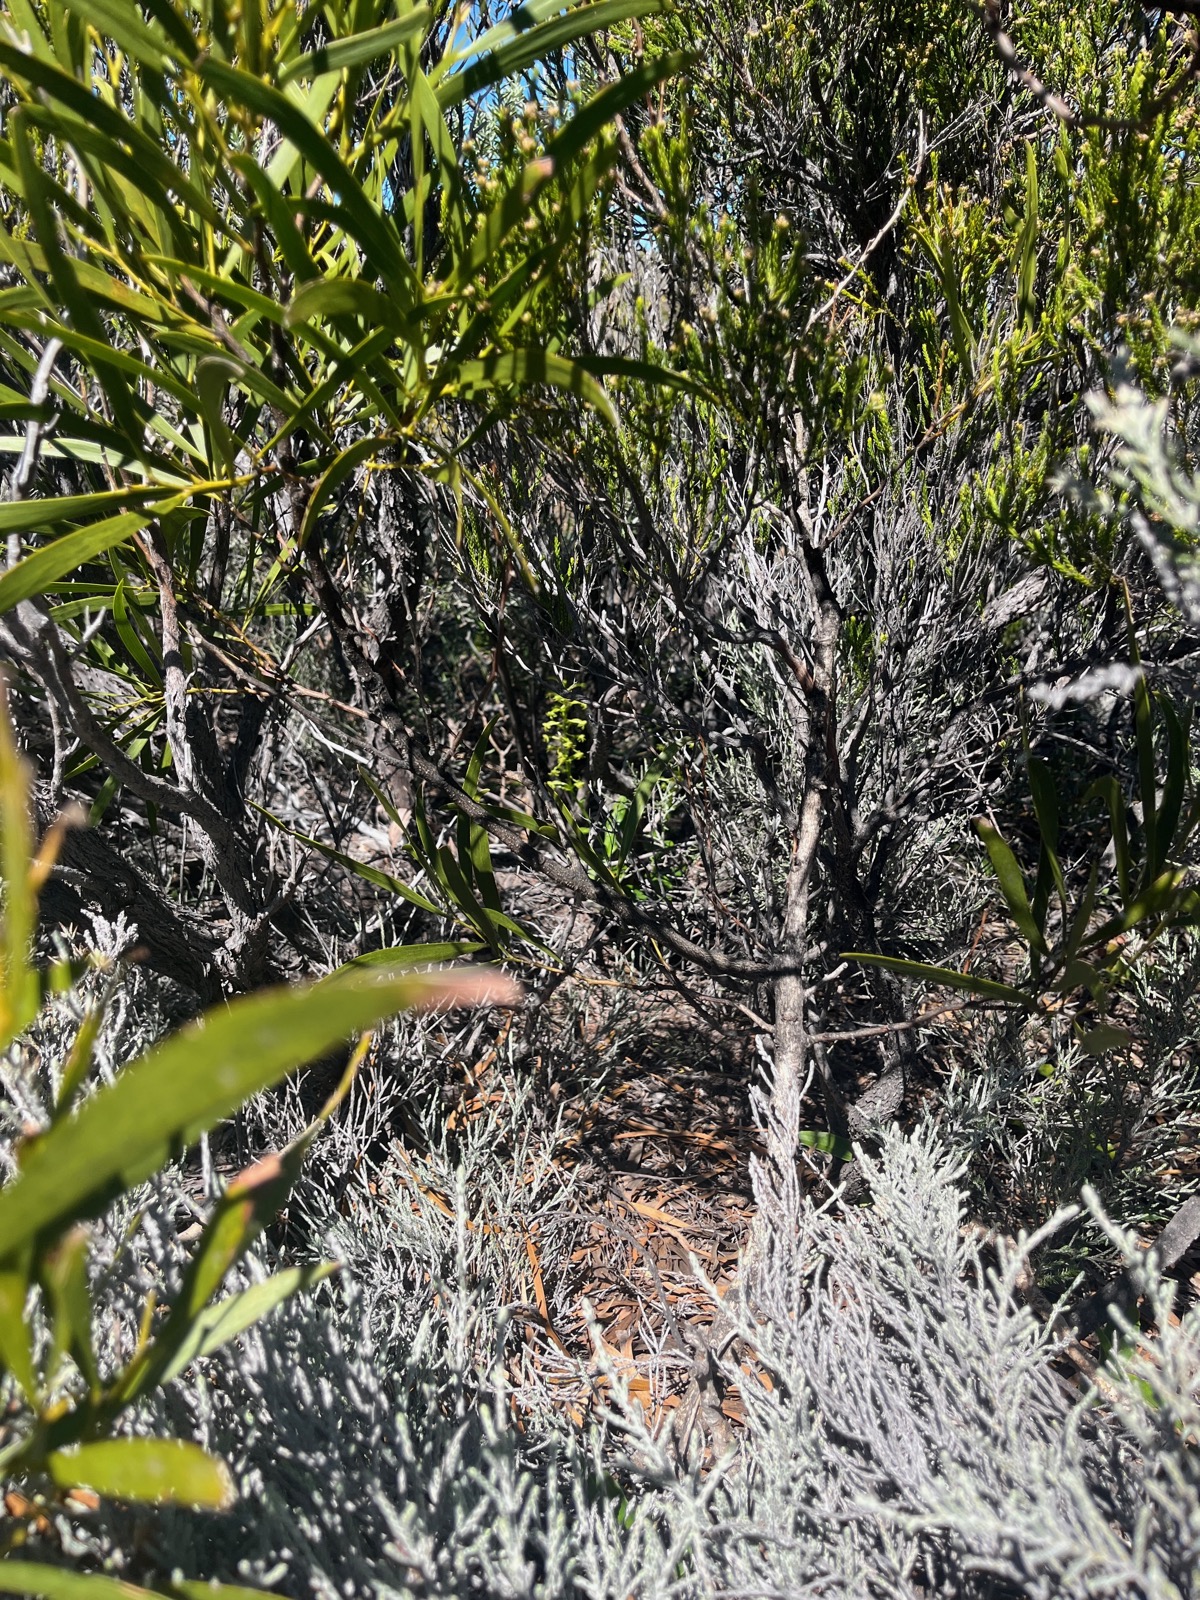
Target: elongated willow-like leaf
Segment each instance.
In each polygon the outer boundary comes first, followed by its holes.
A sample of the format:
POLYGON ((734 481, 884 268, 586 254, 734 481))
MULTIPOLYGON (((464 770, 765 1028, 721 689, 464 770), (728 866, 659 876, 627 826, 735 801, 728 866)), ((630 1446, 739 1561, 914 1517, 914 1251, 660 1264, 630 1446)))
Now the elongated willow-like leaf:
POLYGON ((153 21, 144 21, 138 8, 121 0, 64 0, 70 7, 109 36, 129 55, 140 62, 157 70, 167 67, 177 54, 177 48, 164 29, 153 21))
POLYGON ((1067 914, 1067 891, 1058 851, 1059 823, 1057 794, 1052 774, 1045 762, 1032 757, 1027 764, 1032 801, 1041 836, 1038 871, 1032 905, 1032 914, 1038 929, 1044 933, 1049 902, 1051 886, 1057 891, 1064 918, 1067 914))
POLYGON ((282 86, 297 77, 318 75, 368 63, 392 52, 402 41, 423 33, 431 20, 431 11, 427 5, 416 6, 400 18, 371 29, 338 38, 289 62, 280 73, 279 81, 282 86))
MULTIPOLYGON (((518 23, 506 37, 500 36, 516 19, 511 19, 481 38, 483 53, 472 52, 476 57, 470 66, 442 77, 435 91, 441 108, 447 110, 496 83, 525 69, 548 54, 606 27, 637 17, 653 14, 663 9, 662 0, 597 0, 593 4, 577 7, 521 32, 518 23)), ((518 10, 516 17, 531 9, 524 7, 518 10)))
POLYGON ((117 1387, 117 1399, 122 1406, 164 1381, 181 1348, 191 1342, 196 1323, 232 1267, 252 1245, 268 1222, 280 1211, 298 1177, 311 1139, 303 1138, 280 1155, 268 1157, 233 1181, 215 1206, 201 1236, 168 1319, 144 1357, 132 1363, 117 1387))
POLYGON ((155 1592, 122 1580, 101 1574, 76 1572, 66 1568, 51 1566, 42 1562, 26 1561, 5 1558, 0 1564, 0 1592, 49 1600, 160 1600, 155 1592))
POLYGON ((227 1508, 235 1497, 233 1481, 225 1464, 198 1446, 185 1440, 157 1438, 125 1438, 94 1442, 51 1453, 46 1462, 51 1478, 61 1487, 85 1486, 104 1496, 130 1502, 155 1504, 174 1503, 217 1510, 227 1508))
POLYGON ((1156 756, 1154 741, 1154 722, 1151 696, 1144 672, 1138 671, 1133 688, 1135 733, 1143 830, 1145 838, 1145 860, 1143 872, 1143 888, 1158 874, 1161 859, 1165 859, 1166 850, 1160 849, 1157 822, 1156 756))
POLYGON ((978 999, 1000 1001, 1029 1010, 1037 1009, 1036 1001, 1029 995, 1016 988, 1006 984, 949 968, 867 952, 843 952, 840 959, 872 965, 921 982, 927 985, 945 987, 966 993, 978 999))
POLYGON ((1033 950, 1042 955, 1049 954, 1044 934, 1031 909, 1022 873, 1011 849, 992 825, 983 819, 976 819, 975 827, 986 848, 1012 919, 1033 950))
POLYGON ((465 389, 508 388, 542 383, 566 390, 591 404, 615 426, 617 418, 613 404, 601 386, 573 360, 538 349, 517 349, 463 364, 458 372, 458 384, 465 389))
POLYGON ((807 1148, 815 1149, 840 1161, 847 1162, 853 1159, 854 1153, 853 1144, 849 1139, 824 1130, 803 1129, 798 1131, 796 1137, 799 1144, 807 1148))
POLYGON ((134 504, 145 500, 162 499, 170 492, 159 486, 142 486, 112 491, 100 491, 93 494, 65 496, 36 500, 22 500, 0 504, 0 535, 15 532, 23 533, 52 527, 85 513, 134 504))
POLYGON ((101 1380, 92 1341, 92 1315, 87 1264, 88 1244, 86 1229, 76 1227, 44 1258, 41 1274, 44 1287, 48 1294, 52 1313, 52 1349, 47 1368, 49 1375, 54 1374, 63 1355, 69 1353, 95 1394, 101 1388, 101 1380))
POLYGON ((336 1262, 324 1262, 311 1265, 286 1269, 249 1288, 205 1308, 192 1319, 186 1336, 175 1349, 157 1380, 162 1386, 181 1373, 195 1360, 213 1353, 262 1320, 287 1300, 320 1282, 337 1269, 336 1262))
POLYGON ((1103 798, 1108 806, 1112 842, 1117 870, 1119 891, 1123 900, 1128 901, 1132 892, 1132 866, 1130 853, 1126 802, 1119 782, 1115 776, 1107 775, 1093 783, 1085 793, 1085 801, 1094 797, 1103 798))
POLYGON ((657 389, 672 389, 704 400, 711 404, 719 404, 717 397, 702 384, 685 374, 678 373, 654 363, 638 359, 582 355, 574 358, 577 365, 587 372, 597 377, 619 377, 646 383, 657 389))
POLYGON ((486 946, 478 941, 444 941, 438 942, 391 947, 369 952, 357 957, 349 965, 354 966, 391 966, 399 969, 452 960, 481 952, 486 946))
POLYGON ((1168 695, 1161 693, 1155 697, 1167 730, 1167 769, 1158 812, 1158 834, 1159 856, 1155 863, 1157 870, 1161 870, 1173 854, 1177 860, 1180 841, 1176 838, 1190 774, 1190 719, 1182 722, 1168 695))
POLYGON ((378 440, 369 437, 355 443, 339 454, 321 476, 308 499, 297 543, 300 550, 305 547, 332 495, 361 464, 369 459, 378 450, 378 440))
MULTIPOLYGON (((612 119, 685 63, 687 57, 677 53, 643 63, 593 97, 551 138, 544 156, 527 164, 478 225, 475 237, 456 263, 450 281, 463 291, 489 263, 516 228, 525 220, 536 197, 565 165, 576 159, 612 119)), ((594 175, 593 192, 598 185, 605 167, 599 165, 594 175)))
POLYGON ((236 1110, 246 1098, 278 1081, 285 1073, 319 1056, 345 1038, 402 1009, 484 1001, 512 1001, 517 991, 502 975, 489 973, 397 974, 344 970, 305 989, 279 989, 241 999, 185 1028, 126 1069, 67 1120, 55 1126, 34 1146, 18 1176, 0 1195, 0 1261, 14 1257, 28 1241, 102 1210, 117 1193, 149 1176, 171 1155, 236 1110))
POLYGON ((405 883, 380 869, 369 866, 311 836, 292 829, 264 808, 255 806, 275 827, 298 841, 316 850, 325 857, 346 867, 356 876, 376 887, 387 890, 421 909, 436 915, 442 914, 442 909, 405 883))
POLYGON ((392 220, 373 205, 331 141, 282 92, 234 66, 210 58, 199 67, 200 78, 214 92, 271 120, 339 197, 340 206, 355 231, 355 242, 408 311, 418 296, 417 278, 403 251, 400 239, 392 220))
POLYGON ((0 1370, 12 1375, 30 1405, 36 1407, 40 1398, 40 1389, 31 1346, 31 1329, 26 1320, 25 1311, 29 1285, 25 1272, 0 1269, 0 1370))
POLYGON ((188 1580, 177 1581, 163 1591, 150 1590, 103 1574, 77 1572, 43 1563, 5 1558, 0 1564, 0 1593, 37 1597, 41 1600, 164 1600, 164 1596, 181 1597, 185 1600, 264 1600, 271 1592, 240 1586, 188 1580))
POLYGON ((156 516, 180 503, 178 497, 147 510, 126 512, 79 529, 32 553, 0 576, 0 615, 21 603, 52 588, 57 581, 99 555, 131 539, 156 516))
POLYGON ((3 683, 0 679, 0 865, 4 894, 2 935, 0 939, 0 1049, 6 1049, 16 1035, 30 1024, 37 1012, 39 998, 37 977, 31 958, 36 919, 36 899, 31 870, 34 836, 30 806, 31 782, 28 766, 18 752, 3 683))

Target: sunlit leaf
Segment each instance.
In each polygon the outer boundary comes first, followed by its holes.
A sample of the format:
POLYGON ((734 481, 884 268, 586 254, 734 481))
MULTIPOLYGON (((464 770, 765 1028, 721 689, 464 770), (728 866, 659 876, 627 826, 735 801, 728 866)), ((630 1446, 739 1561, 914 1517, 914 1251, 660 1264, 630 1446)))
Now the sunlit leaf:
POLYGON ((514 987, 497 973, 392 974, 384 970, 342 971, 304 989, 279 989, 243 998, 183 1029, 129 1067, 39 1141, 16 1179, 0 1193, 0 1259, 10 1259, 27 1241, 66 1222, 98 1213, 120 1191, 137 1183, 256 1093, 299 1065, 317 1058, 341 1041, 403 1008, 514 998, 514 987))
POLYGON ((86 1487, 105 1497, 136 1503, 162 1504, 171 1503, 215 1510, 226 1509, 235 1499, 233 1480, 225 1464, 195 1444, 185 1440, 158 1438, 125 1438, 93 1442, 50 1453, 46 1465, 52 1480, 62 1488, 86 1487))

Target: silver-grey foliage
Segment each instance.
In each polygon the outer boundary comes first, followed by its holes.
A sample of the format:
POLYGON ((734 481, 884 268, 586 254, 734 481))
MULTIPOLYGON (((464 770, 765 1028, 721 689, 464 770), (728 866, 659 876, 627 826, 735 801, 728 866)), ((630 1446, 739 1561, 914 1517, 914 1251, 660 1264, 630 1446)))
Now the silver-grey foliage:
MULTIPOLYGON (((458 1153, 434 1139, 422 1162, 394 1147, 351 1203, 310 1194, 308 1227, 336 1241, 348 1265, 314 1303, 296 1302, 181 1379, 164 1402, 174 1423, 230 1457, 243 1495, 227 1518, 152 1513, 95 1524, 74 1545, 133 1575, 206 1572, 271 1582, 295 1596, 489 1595, 665 1600, 666 1596, 1137 1596, 1184 1600, 1200 1560, 1200 1310, 1172 1323, 1169 1286, 1132 1239, 1102 1220, 1156 1318, 1152 1340, 1128 1327, 1128 1349, 1091 1382, 1071 1363, 1031 1284, 1031 1260, 1068 1214, 1018 1243, 970 1227, 963 1170, 934 1130, 887 1135, 878 1159, 860 1155, 871 1203, 817 1206, 796 1183, 758 1171, 759 1225, 738 1302, 717 1301, 712 1345, 725 1382, 740 1386, 747 1421, 720 1459, 702 1458, 702 1429, 653 1431, 599 1343, 590 1363, 533 1361, 514 1330, 528 1310, 521 1282, 525 1230, 536 1224, 567 1255, 571 1197, 557 1175, 554 1125, 539 1124, 527 1092, 505 1076, 490 1110, 458 1153), (595 1399, 583 1427, 566 1415, 564 1391, 591 1383, 595 1399)), ((172 1252, 150 1196, 148 1214, 111 1282, 126 1311, 172 1252)))

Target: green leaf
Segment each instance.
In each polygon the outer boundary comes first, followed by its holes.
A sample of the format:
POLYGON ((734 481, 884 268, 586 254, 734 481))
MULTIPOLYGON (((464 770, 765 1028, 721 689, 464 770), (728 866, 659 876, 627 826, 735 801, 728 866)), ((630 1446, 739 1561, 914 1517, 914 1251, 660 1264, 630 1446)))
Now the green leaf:
POLYGON ((983 818, 975 819, 974 828, 984 843, 1013 921, 1033 950, 1042 955, 1049 953, 1044 935, 1032 913, 1022 875, 1013 852, 994 827, 983 818))
POLYGON ((686 393, 715 405, 720 403, 717 397, 702 384, 688 376, 647 361, 629 358, 603 356, 581 355, 574 358, 576 363, 586 371, 598 377, 617 377, 643 382, 657 389, 668 389, 686 393))
POLYGON ((340 453, 317 481, 308 498, 297 542, 298 551, 304 549, 325 506, 336 489, 364 462, 379 450, 379 441, 374 438, 365 438, 358 441, 340 453))
POLYGON ((452 903, 463 919, 473 928, 478 931, 496 953, 501 950, 497 922, 505 920, 502 916, 494 920, 492 915, 482 904, 473 891, 459 862, 447 844, 437 848, 436 857, 439 877, 452 903))
POLYGON ((343 970, 306 988, 273 990, 236 1000, 184 1029, 128 1067, 67 1120, 55 1126, 37 1143, 17 1177, 0 1194, 0 1260, 11 1260, 25 1243, 66 1223, 100 1213, 115 1195, 148 1177, 170 1157, 238 1108, 245 1099, 384 1017, 414 1006, 447 1003, 485 989, 482 973, 405 974, 343 970))
MULTIPOLYGON (((60 220, 49 200, 47 177, 33 148, 28 125, 30 118, 25 109, 20 107, 7 118, 23 194, 38 241, 45 253, 48 270, 57 296, 60 322, 65 308, 72 330, 105 346, 108 342, 104 325, 91 299, 81 288, 72 258, 63 248, 59 235, 60 220)), ((132 397, 124 378, 112 363, 97 363, 97 372, 119 423, 129 437, 137 436, 137 422, 132 397)))
POLYGON ((1142 820, 1146 843, 1145 883, 1156 877, 1161 868, 1156 811, 1156 763, 1152 704, 1144 671, 1139 671, 1134 682, 1134 714, 1142 820))
POLYGON ((114 1390, 114 1407, 118 1409, 165 1382, 167 1371, 180 1371, 179 1351, 198 1348, 196 1331, 212 1298, 232 1266, 241 1258, 284 1204, 300 1172, 314 1128, 279 1155, 269 1155, 234 1180, 208 1220, 171 1312, 153 1343, 127 1369, 114 1390))
POLYGON ((435 915, 442 915, 442 909, 410 886, 390 874, 361 862, 313 837, 292 829, 272 814, 252 801, 252 805, 276 827, 298 841, 316 850, 328 859, 338 862, 364 881, 394 893, 419 908, 435 915))
POLYGON ((0 504, 0 535, 15 532, 24 533, 49 528, 82 515, 94 515, 109 508, 147 500, 162 499, 174 492, 161 486, 142 486, 88 494, 24 500, 0 504))
POLYGON ((227 1509, 237 1496, 227 1465, 192 1442, 177 1439, 123 1438, 85 1444, 50 1453, 45 1464, 53 1481, 62 1488, 86 1487, 105 1497, 136 1503, 163 1504, 170 1503, 217 1510, 227 1509))
POLYGON ((177 499, 142 511, 126 512, 76 530, 33 552, 0 576, 0 614, 6 613, 22 602, 53 588, 57 581, 94 558, 129 540, 169 505, 176 505, 181 502, 177 499))
POLYGON ((169 1363, 163 1368, 157 1380, 160 1385, 168 1384, 195 1360, 211 1354, 262 1320, 288 1299, 321 1281, 337 1269, 337 1263, 323 1263, 286 1269, 251 1287, 202 1310, 192 1320, 187 1336, 176 1348, 169 1363))
POLYGON ((365 64, 394 51, 396 45, 415 34, 422 34, 431 21, 432 12, 427 5, 419 5, 394 21, 368 30, 339 38, 288 63, 279 74, 278 80, 281 86, 299 76, 312 76, 365 64))
POLYGON ((296 327, 323 318, 345 315, 359 316, 371 327, 380 326, 392 328, 399 334, 411 325, 393 301, 362 279, 338 277, 306 283, 294 296, 284 316, 285 326, 296 327))
POLYGON ((30 868, 33 855, 34 835, 30 804, 31 779, 28 767, 17 748, 4 685, 0 678, 0 865, 4 896, 0 956, 0 1049, 4 1049, 36 1016, 39 1004, 38 979, 30 958, 38 908, 30 868))
POLYGON ((1189 731, 1181 721, 1169 697, 1160 691, 1155 697, 1167 730, 1167 769, 1157 819, 1157 857, 1154 870, 1161 870, 1172 855, 1178 856, 1176 837, 1190 770, 1189 731))
POLYGON ((1017 245, 1018 289, 1018 314, 1029 327, 1035 323, 1037 310, 1036 289, 1037 267, 1037 249, 1039 233, 1039 195, 1036 146, 1032 140, 1026 140, 1026 196, 1025 213, 1017 245))
POLYGON ((6 1556, 0 1563, 0 1592, 41 1598, 41 1600, 162 1600, 156 1592, 102 1574, 82 1573, 37 1562, 15 1560, 6 1556))
POLYGON ((126 0, 62 0, 70 9, 76 11, 84 21, 112 39, 124 52, 145 65, 161 71, 171 63, 174 54, 161 31, 143 20, 136 5, 126 0))
POLYGON ((818 1150, 844 1163, 854 1159, 854 1150, 852 1142, 847 1138, 822 1130, 801 1129, 796 1136, 800 1145, 818 1150))
POLYGON ((92 1320, 87 1257, 88 1243, 86 1230, 76 1227, 44 1259, 41 1276, 48 1294, 52 1313, 53 1331, 52 1351, 47 1369, 52 1381, 59 1361, 65 1352, 71 1355, 94 1393, 100 1389, 100 1377, 92 1342, 92 1320))
POLYGON ((182 1600, 269 1600, 274 1592, 243 1586, 197 1580, 177 1580, 167 1590, 168 1595, 178 1597, 182 1600))
POLYGON ((127 655, 130 669, 141 674, 143 683, 158 689, 162 687, 161 669, 158 662, 151 656, 138 630, 136 608, 130 608, 125 580, 116 585, 111 607, 114 623, 127 655))
POLYGON ((373 205, 328 138, 286 95, 239 69, 210 57, 199 64, 197 71, 203 83, 233 106, 243 106, 272 120, 338 197, 358 245, 400 300, 403 311, 409 311, 419 296, 419 287, 393 224, 373 205))
POLYGON ((533 7, 521 7, 506 23, 482 36, 468 52, 476 58, 471 66, 441 78, 436 87, 438 102, 444 112, 463 100, 543 59, 548 53, 621 21, 662 11, 662 0, 599 0, 518 32, 520 16, 533 13, 533 7))
POLYGON ((424 965, 444 962, 479 953, 487 947, 484 943, 477 941, 443 941, 385 948, 365 953, 349 962, 350 967, 384 965, 394 967, 398 970, 424 965))
POLYGON ((1113 775, 1106 775, 1093 783, 1085 793, 1085 801, 1093 797, 1105 799, 1109 811, 1111 835, 1118 878, 1118 887, 1123 901, 1128 901, 1132 890, 1126 807, 1125 799, 1118 780, 1113 775))
POLYGON ((241 1586, 191 1580, 178 1580, 162 1591, 149 1590, 125 1581, 101 1574, 77 1572, 69 1568, 51 1566, 40 1562, 22 1561, 6 1557, 0 1564, 0 1592, 38 1597, 44 1600, 163 1600, 164 1595, 177 1597, 181 1600, 268 1600, 272 1592, 241 1586))
POLYGON ((1057 891, 1064 918, 1067 913, 1067 890, 1058 852, 1059 818, 1056 787, 1048 765, 1040 759, 1032 758, 1027 762, 1032 801, 1040 832, 1039 865, 1031 911, 1038 928, 1044 933, 1051 886, 1057 891))
POLYGON ((1088 1057, 1099 1056, 1114 1050, 1125 1049, 1133 1043, 1132 1036, 1126 1029, 1109 1024, 1101 1024, 1082 1034, 1079 1040, 1079 1047, 1082 1054, 1088 1057))
POLYGON ((545 384, 568 390, 594 407, 615 427, 617 420, 615 409, 605 391, 575 361, 543 350, 519 349, 464 363, 457 373, 459 385, 465 389, 523 387, 535 384, 545 384))
POLYGON ((944 967, 866 952, 843 952, 839 958, 880 967, 927 984, 951 988, 967 993, 980 1000, 997 1000, 1029 1010, 1037 1010, 1036 1000, 1022 991, 1002 983, 944 967))
POLYGON ((25 1319, 25 1309, 29 1286, 26 1273, 16 1270, 0 1270, 0 1370, 10 1372, 32 1407, 37 1405, 40 1389, 30 1343, 30 1328, 25 1319))

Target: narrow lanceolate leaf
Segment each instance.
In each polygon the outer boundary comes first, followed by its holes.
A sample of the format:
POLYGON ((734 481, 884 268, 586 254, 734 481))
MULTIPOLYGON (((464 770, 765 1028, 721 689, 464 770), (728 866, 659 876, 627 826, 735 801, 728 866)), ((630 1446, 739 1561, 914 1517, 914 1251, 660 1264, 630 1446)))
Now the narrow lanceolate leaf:
POLYGON ((1151 869, 1153 874, 1160 872, 1172 857, 1179 860, 1177 834, 1190 769, 1188 728, 1181 721, 1169 698, 1160 692, 1155 698, 1163 717, 1167 732, 1167 769, 1157 817, 1155 858, 1151 869))
POLYGON ((278 81, 282 85, 298 77, 314 77, 321 74, 367 63, 392 53, 401 41, 424 32, 431 19, 430 7, 423 5, 414 7, 398 19, 375 28, 337 39, 297 58, 282 69, 278 81))
POLYGON ((3 883, 4 901, 0 939, 0 1049, 4 1049, 35 1018, 39 1002, 37 977, 30 959, 36 919, 36 897, 30 871, 34 839, 30 805, 31 778, 28 766, 18 752, 3 684, 0 680, 0 877, 3 883))
POLYGON ((575 358, 577 364, 593 376, 623 378, 643 382, 658 388, 672 389, 717 404, 716 397, 702 384, 690 377, 648 361, 629 358, 583 355, 575 358))
POLYGON ((156 486, 139 486, 132 488, 42 499, 30 499, 0 504, 0 533, 18 532, 23 533, 50 527, 71 519, 149 500, 164 499, 171 492, 156 486))
POLYGON ((1144 671, 1138 673, 1134 686, 1134 710, 1139 782, 1139 797, 1142 808, 1142 819, 1146 845, 1146 857, 1144 871, 1144 883, 1148 884, 1157 874, 1159 867, 1159 849, 1157 825, 1156 764, 1154 741, 1154 723, 1151 699, 1144 671))
POLYGON ((14 1560, 8 1557, 0 1562, 0 1593, 35 1597, 39 1600, 162 1600, 155 1592, 103 1574, 82 1573, 66 1568, 50 1566, 40 1562, 14 1560))
MULTIPOLYGON (((483 36, 472 49, 477 58, 466 68, 443 78, 437 88, 438 101, 444 112, 470 96, 524 69, 551 52, 622 21, 660 11, 663 0, 597 0, 593 4, 577 7, 523 31, 512 30, 506 38, 503 33, 504 25, 483 36), (480 44, 485 46, 484 53, 478 54, 480 44)), ((510 23, 517 21, 526 8, 521 6, 510 23)))
POLYGON ((31 1405, 37 1404, 39 1388, 30 1341, 31 1330, 24 1316, 29 1285, 24 1271, 0 1271, 0 1371, 7 1371, 16 1382, 31 1405))
POLYGON ((486 947, 480 941, 445 941, 386 948, 365 953, 351 961, 351 966, 388 966, 398 969, 444 962, 479 953, 486 947))
POLYGON ((178 504, 177 499, 150 509, 126 512, 76 530, 25 557, 0 577, 0 614, 10 611, 19 603, 49 590, 62 578, 90 560, 129 540, 170 504, 178 504))
POLYGON ((370 326, 390 327, 399 334, 411 325, 393 301, 362 279, 339 277, 308 283, 297 292, 284 315, 284 324, 289 327, 297 327, 320 318, 350 315, 360 317, 370 326))
POLYGON ((1051 881, 1056 891, 1065 917, 1067 904, 1067 890, 1058 852, 1059 820, 1056 785, 1048 765, 1040 759, 1031 758, 1028 763, 1031 796, 1041 836, 1041 846, 1037 880, 1032 910, 1039 929, 1044 931, 1051 881))
POLYGON ((126 1370, 114 1392, 121 1407, 166 1381, 167 1370, 180 1371, 179 1352, 190 1349, 194 1355, 204 1340, 195 1333, 208 1306, 232 1266, 254 1242, 268 1222, 279 1212, 300 1172, 311 1138, 311 1132, 281 1153, 264 1158, 233 1181, 208 1220, 168 1319, 150 1346, 126 1370))
POLYGON ((1131 864, 1128 834, 1127 810, 1123 792, 1117 779, 1110 774, 1093 782, 1084 795, 1085 802, 1093 797, 1099 797, 1105 800, 1109 812, 1111 835, 1118 880, 1118 886, 1122 899, 1127 901, 1132 893, 1131 864))
POLYGON ((337 1269, 337 1263, 326 1262, 308 1266, 285 1269, 264 1281, 204 1309, 193 1320, 186 1339, 180 1344, 157 1381, 165 1385, 185 1370, 192 1361, 211 1354, 263 1319, 286 1300, 318 1283, 337 1269))
POLYGON ((169 1157, 234 1111, 247 1097, 275 1083, 289 1071, 321 1055, 346 1038, 405 1008, 475 1003, 512 1003, 518 990, 502 975, 478 970, 424 975, 344 970, 304 989, 279 989, 240 999, 202 1018, 138 1060, 39 1141, 16 1179, 0 1195, 0 1260, 10 1259, 32 1238, 101 1211, 116 1194, 149 1176, 169 1157))
POLYGON ((163 1596, 178 1597, 182 1600, 264 1600, 271 1592, 238 1585, 230 1585, 191 1580, 178 1580, 162 1591, 151 1590, 102 1574, 77 1572, 69 1568, 51 1566, 43 1563, 6 1558, 0 1565, 0 1592, 36 1597, 40 1600, 163 1600, 163 1596))
POLYGON ((176 53, 161 30, 152 23, 143 20, 138 7, 125 0, 67 0, 68 7, 77 12, 87 24, 97 27, 110 37, 129 55, 148 66, 160 70, 168 65, 176 53))
POLYGON ((172 1597, 178 1597, 182 1600, 266 1600, 273 1592, 240 1585, 234 1585, 198 1580, 179 1580, 172 1583, 166 1593, 172 1597))
POLYGON ((985 845, 1012 920, 1034 950, 1043 955, 1049 954, 1044 935, 1031 910, 1022 873, 1011 849, 992 825, 983 819, 976 819, 974 826, 985 845))
POLYGON ((63 1354, 69 1353, 94 1392, 99 1390, 101 1381, 92 1341, 92 1314, 88 1270, 88 1238, 86 1229, 78 1228, 70 1231, 55 1249, 43 1261, 42 1278, 52 1311, 52 1350, 48 1370, 52 1375, 63 1354))
POLYGON ((1030 1010, 1037 1009, 1036 1001, 1029 995, 1009 985, 949 968, 866 952, 842 952, 840 959, 855 961, 880 967, 926 984, 950 988, 967 993, 980 1000, 996 1000, 1030 1010))
POLYGON ((853 1144, 849 1139, 827 1131, 820 1130, 802 1129, 796 1135, 798 1143, 807 1148, 815 1149, 846 1163, 854 1158, 853 1144))
POLYGON ((465 389, 523 387, 535 384, 544 384, 568 390, 597 409, 615 426, 617 418, 611 401, 601 386, 576 363, 564 357, 541 350, 521 349, 502 353, 479 360, 464 363, 458 373, 459 384, 465 389))
POLYGON ((171 1503, 216 1510, 228 1508, 236 1497, 233 1482, 226 1464, 193 1443, 179 1439, 129 1438, 94 1442, 50 1453, 45 1466, 54 1482, 62 1488, 86 1487, 105 1497, 136 1503, 162 1504, 171 1503))
POLYGON ((305 548, 323 510, 341 484, 378 450, 380 444, 373 437, 358 441, 340 453, 322 475, 312 490, 305 508, 298 540, 298 549, 305 548))
POLYGON ((237 68, 211 58, 200 64, 197 72, 206 86, 223 98, 270 118, 338 197, 357 244, 400 301, 403 310, 410 310, 417 296, 417 283, 393 223, 375 208, 333 144, 288 97, 270 85, 237 68))

